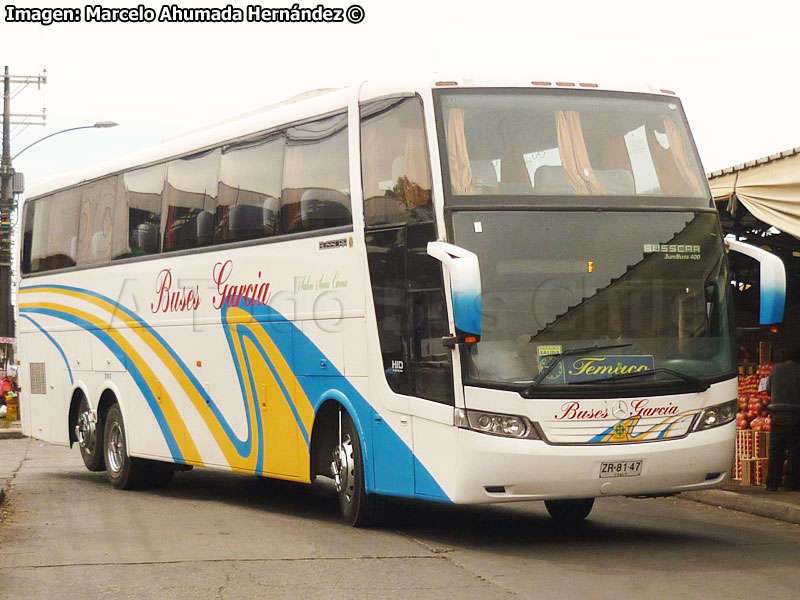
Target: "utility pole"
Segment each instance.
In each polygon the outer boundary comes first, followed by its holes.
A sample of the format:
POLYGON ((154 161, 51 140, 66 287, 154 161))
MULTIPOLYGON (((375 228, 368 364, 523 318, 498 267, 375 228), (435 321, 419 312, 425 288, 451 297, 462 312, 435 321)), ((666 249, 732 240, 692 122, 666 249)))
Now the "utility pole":
POLYGON ((12 83, 26 86, 31 83, 46 84, 46 75, 30 76, 10 76, 9 67, 5 66, 3 85, 3 117, 2 160, 0 164, 0 175, 3 183, 0 189, 0 348, 6 348, 5 361, 13 360, 13 345, 15 334, 14 312, 11 293, 12 273, 11 240, 13 235, 12 224, 12 216, 16 208, 14 177, 10 145, 12 124, 44 124, 44 115, 15 115, 11 114, 12 83), (12 117, 25 117, 22 123, 12 123, 12 117), (42 118, 40 123, 30 123, 27 118, 42 118))

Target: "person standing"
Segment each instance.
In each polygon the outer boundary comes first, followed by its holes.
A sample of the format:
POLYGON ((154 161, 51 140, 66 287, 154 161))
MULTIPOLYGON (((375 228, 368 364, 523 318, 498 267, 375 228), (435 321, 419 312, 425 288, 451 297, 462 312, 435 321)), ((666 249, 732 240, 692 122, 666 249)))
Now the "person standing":
POLYGON ((769 408, 771 416, 771 432, 769 450, 769 464, 766 485, 768 491, 777 491, 783 472, 784 460, 788 453, 788 465, 785 488, 788 491, 800 491, 800 346, 796 346, 789 354, 789 360, 775 365, 767 382, 767 391, 771 397, 769 408))

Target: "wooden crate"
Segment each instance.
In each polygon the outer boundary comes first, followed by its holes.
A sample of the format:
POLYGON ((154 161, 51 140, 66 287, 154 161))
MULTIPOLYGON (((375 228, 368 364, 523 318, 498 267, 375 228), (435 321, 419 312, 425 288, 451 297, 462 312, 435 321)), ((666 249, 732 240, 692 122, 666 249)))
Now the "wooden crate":
POLYGON ((765 480, 768 468, 768 459, 758 458, 753 458, 749 459, 742 459, 741 464, 741 481, 742 485, 762 485, 765 480))
POLYGON ((737 430, 736 439, 736 450, 734 462, 733 479, 739 480, 744 485, 764 485, 768 468, 770 432, 766 432, 747 430, 737 430))
POLYGON ((754 438, 753 434, 756 433, 751 430, 737 430, 736 435, 736 456, 743 458, 754 458, 754 438))
POLYGON ((769 458, 768 450, 769 451, 770 432, 754 431, 753 433, 753 451, 752 458, 762 458, 764 459, 769 458))
POLYGON ((743 461, 752 457, 753 445, 753 432, 749 430, 737 430, 736 435, 736 444, 732 477, 736 480, 742 480, 743 476, 743 461))

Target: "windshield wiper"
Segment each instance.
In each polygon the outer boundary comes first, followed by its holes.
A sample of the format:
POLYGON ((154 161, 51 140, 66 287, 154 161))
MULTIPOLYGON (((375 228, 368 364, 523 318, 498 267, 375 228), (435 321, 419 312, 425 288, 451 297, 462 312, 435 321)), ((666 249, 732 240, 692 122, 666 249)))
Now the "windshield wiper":
POLYGON ((695 377, 670 369, 661 367, 650 370, 626 374, 620 374, 598 379, 582 382, 583 383, 593 383, 610 381, 614 382, 624 380, 637 378, 650 375, 654 375, 658 373, 663 373, 668 374, 692 384, 699 391, 703 391, 709 388, 710 385, 695 377))
POLYGON ((594 351, 619 348, 632 346, 631 342, 622 344, 597 345, 570 349, 550 356, 555 358, 544 370, 540 372, 526 392, 529 393, 540 385, 543 380, 553 371, 558 364, 560 364, 564 357, 583 354, 594 351))

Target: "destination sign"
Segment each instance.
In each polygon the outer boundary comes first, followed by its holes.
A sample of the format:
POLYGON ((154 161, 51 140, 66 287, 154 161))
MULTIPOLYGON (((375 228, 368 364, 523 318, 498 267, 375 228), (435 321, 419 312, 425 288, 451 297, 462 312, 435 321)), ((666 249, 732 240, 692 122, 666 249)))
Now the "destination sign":
MULTIPOLYGON (((654 357, 650 355, 608 355, 604 356, 568 356, 563 358, 560 364, 545 378, 544 382, 550 384, 559 384, 585 382, 593 380, 644 372, 654 369, 654 357)), ((540 370, 545 370, 555 357, 551 355, 538 356, 540 370)))

